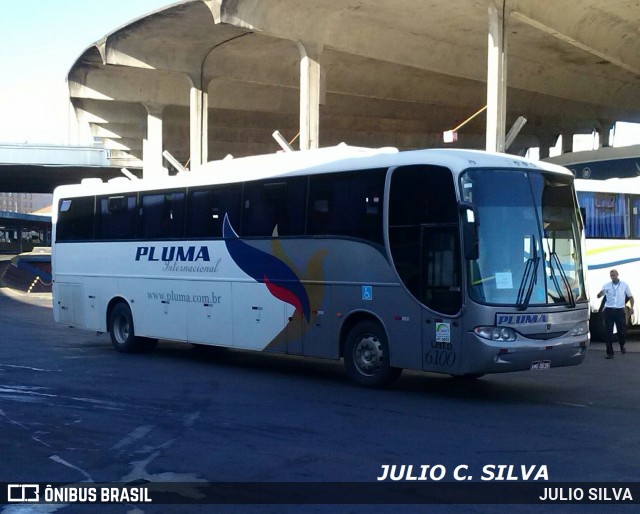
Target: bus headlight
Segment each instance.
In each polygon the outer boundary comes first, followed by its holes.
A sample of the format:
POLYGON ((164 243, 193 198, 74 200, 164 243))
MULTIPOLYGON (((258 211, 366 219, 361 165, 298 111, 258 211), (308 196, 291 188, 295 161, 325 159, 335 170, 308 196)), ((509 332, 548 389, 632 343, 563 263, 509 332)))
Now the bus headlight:
POLYGON ((513 329, 506 327, 477 327, 473 330, 475 334, 483 338, 495 341, 500 341, 504 342, 515 341, 517 334, 513 329))
POLYGON ((573 328, 570 332, 571 337, 572 336, 579 336, 587 334, 589 330, 588 323, 588 322, 584 321, 586 322, 581 322, 575 326, 573 328))

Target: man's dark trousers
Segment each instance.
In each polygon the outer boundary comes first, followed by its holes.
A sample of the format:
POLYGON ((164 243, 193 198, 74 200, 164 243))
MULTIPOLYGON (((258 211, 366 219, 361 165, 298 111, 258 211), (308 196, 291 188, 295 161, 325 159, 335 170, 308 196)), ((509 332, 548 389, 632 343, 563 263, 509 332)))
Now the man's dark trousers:
POLYGON ((613 327, 615 323, 617 328, 618 338, 621 350, 622 351, 625 345, 626 325, 625 308, 605 308, 604 313, 606 349, 607 355, 613 355, 614 353, 612 340, 613 338, 613 327))

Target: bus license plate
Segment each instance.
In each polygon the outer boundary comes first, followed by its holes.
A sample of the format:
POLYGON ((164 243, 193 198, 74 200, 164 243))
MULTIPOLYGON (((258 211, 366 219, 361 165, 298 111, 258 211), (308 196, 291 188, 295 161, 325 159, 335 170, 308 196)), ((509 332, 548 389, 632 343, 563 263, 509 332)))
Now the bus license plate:
POLYGON ((550 364, 550 360, 544 360, 542 361, 533 361, 531 364, 530 370, 541 370, 550 369, 551 365, 550 364))

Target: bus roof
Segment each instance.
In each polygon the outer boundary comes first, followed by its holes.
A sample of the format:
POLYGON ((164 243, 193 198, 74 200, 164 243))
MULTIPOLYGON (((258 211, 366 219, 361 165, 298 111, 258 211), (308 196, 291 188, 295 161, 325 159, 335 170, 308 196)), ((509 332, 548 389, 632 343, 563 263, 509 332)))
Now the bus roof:
POLYGON ((182 172, 172 176, 150 179, 130 180, 122 176, 104 183, 99 179, 85 179, 81 184, 62 186, 56 189, 56 195, 80 196, 153 189, 221 184, 252 180, 345 171, 358 169, 379 168, 417 164, 428 164, 444 166, 457 173, 471 167, 538 169, 571 175, 565 168, 550 163, 529 161, 519 156, 473 150, 449 149, 425 149, 399 152, 396 148, 371 148, 355 147, 342 144, 337 146, 311 150, 288 152, 211 161, 189 172, 182 172))
POLYGON ((545 158, 543 161, 558 164, 564 166, 601 161, 640 157, 640 145, 632 145, 623 147, 605 147, 593 150, 574 152, 569 152, 553 157, 545 158))
POLYGON ((577 191, 612 193, 619 193, 640 194, 640 175, 639 177, 623 178, 612 178, 604 180, 582 179, 576 179, 574 183, 577 191))

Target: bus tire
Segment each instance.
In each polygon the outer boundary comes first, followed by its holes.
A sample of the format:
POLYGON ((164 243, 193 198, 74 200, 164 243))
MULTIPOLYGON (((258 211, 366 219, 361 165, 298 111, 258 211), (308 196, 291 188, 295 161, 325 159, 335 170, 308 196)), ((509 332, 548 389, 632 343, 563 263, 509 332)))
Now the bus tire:
POLYGON ((134 353, 151 350, 157 344, 157 340, 137 337, 134 330, 133 318, 130 307, 124 302, 120 302, 115 305, 109 317, 109 328, 112 344, 117 351, 124 353, 134 353))
POLYGON ((345 368, 348 376, 355 383, 362 386, 373 388, 382 388, 388 386, 394 382, 402 372, 402 368, 395 368, 390 366, 388 341, 385 333, 379 324, 371 321, 364 321, 355 325, 349 332, 345 340, 344 359, 345 368))

